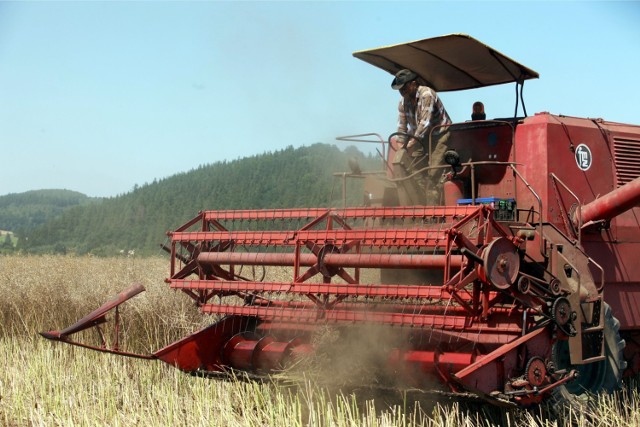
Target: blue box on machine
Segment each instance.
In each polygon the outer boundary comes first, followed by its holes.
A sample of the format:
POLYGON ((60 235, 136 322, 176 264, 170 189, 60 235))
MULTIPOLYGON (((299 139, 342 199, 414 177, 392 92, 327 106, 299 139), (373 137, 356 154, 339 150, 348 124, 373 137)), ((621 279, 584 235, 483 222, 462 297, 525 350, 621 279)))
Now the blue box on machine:
MULTIPOLYGON (((511 198, 506 199, 494 197, 475 198, 475 204, 487 205, 496 210, 495 211, 494 216, 497 221, 511 221, 515 220, 516 204, 515 199, 511 198)), ((473 199, 458 199, 457 201, 458 205, 469 205, 473 204, 473 199)))

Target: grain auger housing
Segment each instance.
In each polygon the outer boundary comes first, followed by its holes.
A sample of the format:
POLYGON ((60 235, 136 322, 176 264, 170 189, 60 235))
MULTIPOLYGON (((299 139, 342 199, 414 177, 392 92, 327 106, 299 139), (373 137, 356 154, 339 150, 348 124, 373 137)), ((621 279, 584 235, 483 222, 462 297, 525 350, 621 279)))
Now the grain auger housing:
MULTIPOLYGON (((213 318, 211 325, 145 357, 160 359, 186 372, 208 374, 238 370, 260 375, 285 370, 294 363, 323 354, 331 358, 333 376, 356 356, 376 367, 372 370, 396 383, 426 389, 437 383, 452 392, 470 392, 496 403, 531 405, 549 398, 569 400, 584 393, 615 389, 624 375, 637 373, 640 368, 640 265, 637 261, 640 238, 640 126, 540 113, 530 117, 458 122, 448 127, 449 139, 446 165, 429 164, 428 156, 419 167, 401 162, 402 150, 392 137, 382 154, 383 170, 350 174, 365 181, 365 202, 357 207, 219 211, 204 211, 169 234, 170 273, 168 287, 182 292, 213 318), (419 175, 430 168, 442 169, 441 188, 424 189, 419 175), (425 205, 427 191, 438 190, 438 202, 425 205), (321 339, 328 329, 335 333, 331 342, 321 339)), ((521 85, 538 74, 465 35, 451 35, 353 54, 391 73, 403 68, 411 68, 441 92, 512 82, 521 85)), ((106 322, 106 315, 142 289, 135 286, 67 329, 42 333, 47 338, 132 356, 106 344, 90 345, 74 341, 74 333, 106 322)))

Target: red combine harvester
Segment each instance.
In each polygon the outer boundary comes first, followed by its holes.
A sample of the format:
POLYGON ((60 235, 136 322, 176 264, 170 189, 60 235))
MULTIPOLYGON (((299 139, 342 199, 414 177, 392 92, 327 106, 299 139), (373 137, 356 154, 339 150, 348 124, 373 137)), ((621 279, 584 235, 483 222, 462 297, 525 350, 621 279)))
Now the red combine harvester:
POLYGON ((467 35, 452 35, 359 52, 353 55, 391 73, 410 67, 440 92, 509 83, 516 83, 516 118, 452 123, 445 165, 429 164, 428 156, 417 166, 393 137, 383 144, 384 172, 346 172, 343 177, 364 180, 365 202, 363 207, 217 211, 205 211, 170 233, 170 288, 182 291, 215 319, 213 324, 147 356, 127 353, 114 346, 85 344, 74 340, 74 333, 105 323, 107 314, 116 307, 144 289, 136 285, 67 329, 42 333, 47 338, 123 355, 160 359, 186 372, 207 374, 235 370, 266 374, 284 369, 290 360, 320 351, 314 336, 329 324, 343 340, 358 340, 354 330, 380 331, 379 348, 363 347, 360 352, 382 354, 385 368, 413 387, 432 388, 434 378, 454 392, 470 392, 494 402, 531 405, 549 398, 570 400, 585 393, 616 389, 624 376, 638 374, 640 362, 640 208, 640 126, 540 113, 530 117, 517 117, 523 82, 539 75, 467 35), (432 167, 443 170, 440 204, 428 206, 421 176, 432 167), (288 267, 289 278, 276 280, 242 274, 250 270, 269 271, 270 267, 288 267))

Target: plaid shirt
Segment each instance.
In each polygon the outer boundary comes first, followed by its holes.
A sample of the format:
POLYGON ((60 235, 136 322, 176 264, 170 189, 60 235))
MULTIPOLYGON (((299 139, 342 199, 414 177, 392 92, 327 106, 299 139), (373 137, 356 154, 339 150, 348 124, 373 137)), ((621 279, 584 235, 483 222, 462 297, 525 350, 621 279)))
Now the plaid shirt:
MULTIPOLYGON (((415 103, 408 103, 405 105, 404 98, 401 98, 399 106, 398 132, 404 132, 413 135, 418 139, 427 138, 434 127, 442 125, 448 125, 452 123, 450 118, 436 92, 432 89, 426 86, 419 86, 417 90, 415 103)), ((405 137, 397 137, 404 144, 405 137)), ((412 140, 411 146, 415 144, 412 140)))

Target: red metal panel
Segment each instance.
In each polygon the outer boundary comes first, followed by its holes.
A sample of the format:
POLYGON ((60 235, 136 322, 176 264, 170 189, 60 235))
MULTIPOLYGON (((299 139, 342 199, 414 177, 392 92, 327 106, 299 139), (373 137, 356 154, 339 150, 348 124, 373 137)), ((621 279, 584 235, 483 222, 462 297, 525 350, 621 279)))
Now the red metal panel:
POLYGON ((620 326, 621 330, 640 330, 640 282, 630 282, 626 283, 610 283, 606 285, 604 293, 604 299, 611 307, 613 315, 620 321, 620 326))
POLYGON ((228 317, 218 322, 161 349, 153 353, 157 358, 184 371, 190 372, 202 369, 208 371, 219 371, 223 369, 222 358, 222 349, 224 344, 233 336, 248 329, 248 318, 228 317))
MULTIPOLYGON (((547 113, 540 113, 526 119, 516 130, 516 160, 518 169, 543 200, 544 218, 562 229, 563 227, 562 213, 558 205, 549 175, 552 172, 576 194, 582 203, 587 203, 613 190, 613 165, 608 141, 595 120, 552 115, 547 113), (586 170, 581 170, 576 160, 576 149, 581 144, 585 144, 591 152, 591 166, 586 170)), ((518 208, 537 208, 537 203, 531 194, 522 183, 518 181, 518 208)), ((567 208, 576 201, 566 198, 567 208)))

